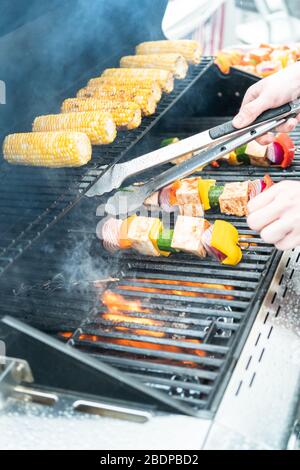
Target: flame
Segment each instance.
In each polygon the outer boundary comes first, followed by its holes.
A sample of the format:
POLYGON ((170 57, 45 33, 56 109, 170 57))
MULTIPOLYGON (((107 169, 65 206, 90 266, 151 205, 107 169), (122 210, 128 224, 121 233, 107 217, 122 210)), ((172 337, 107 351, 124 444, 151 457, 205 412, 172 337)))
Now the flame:
POLYGON ((68 339, 71 337, 72 337, 73 333, 71 332, 60 332, 57 334, 62 337, 68 339))
MULTIPOLYGON (((129 323, 137 325, 163 327, 164 323, 163 321, 129 315, 125 312, 133 312, 150 313, 150 311, 142 306, 140 301, 136 300, 129 300, 117 293, 107 290, 102 294, 102 303, 107 307, 107 311, 101 314, 102 318, 111 322, 115 323, 114 330, 120 331, 131 332, 136 335, 140 335, 160 338, 167 336, 165 332, 148 329, 138 328, 130 328, 122 325, 122 323, 129 323)), ((203 351, 186 348, 182 348, 175 346, 149 342, 142 340, 135 340, 119 338, 108 338, 95 335, 82 334, 78 339, 85 339, 96 342, 108 342, 133 348, 146 349, 177 353, 187 353, 196 355, 202 357, 207 354, 203 351)), ((200 345, 201 341, 194 339, 181 338, 180 341, 200 345)), ((196 365, 190 361, 181 361, 186 364, 196 365)), ((148 281, 143 279, 142 282, 148 281)), ((173 282, 177 284, 177 280, 173 282)), ((196 283, 190 283, 193 285, 196 283)))
MULTIPOLYGON (((181 296, 196 297, 219 299, 233 300, 233 296, 226 294, 206 293, 202 293, 190 291, 186 291, 174 289, 163 289, 151 287, 121 285, 117 287, 122 290, 137 291, 151 293, 161 293, 181 296)), ((148 282, 152 283, 170 285, 178 285, 188 287, 195 287, 216 289, 223 290, 233 290, 233 286, 213 283, 214 284, 199 282, 175 280, 149 279, 139 279, 141 278, 135 280, 142 283, 148 282)), ((133 279, 129 279, 129 280, 136 281, 133 279)))
MULTIPOLYGON (((110 290, 105 290, 101 296, 102 303, 107 308, 101 315, 102 319, 110 322, 113 327, 114 331, 125 332, 130 334, 139 335, 157 338, 158 342, 153 342, 145 340, 108 337, 95 334, 89 334, 83 333, 79 336, 79 340, 83 340, 124 346, 130 349, 135 348, 141 351, 145 350, 167 352, 177 354, 187 354, 202 357, 206 356, 206 351, 185 347, 179 347, 174 345, 162 344, 158 338, 171 337, 169 334, 162 331, 165 324, 163 320, 159 320, 148 318, 134 316, 134 313, 145 314, 151 313, 151 310, 145 308, 139 300, 130 300, 118 293, 115 293, 110 290), (133 327, 124 326, 124 322, 133 325, 133 327), (156 326, 156 330, 146 328, 156 326)), ((140 292, 161 294, 162 293, 184 296, 226 299, 230 300, 234 297, 227 292, 234 289, 233 286, 221 284, 178 280, 148 279, 138 278, 136 279, 127 279, 130 281, 137 281, 141 284, 140 286, 126 285, 118 285, 119 290, 124 290, 140 292), (195 287, 210 289, 217 289, 225 292, 220 294, 210 293, 201 293, 190 291, 184 291, 180 289, 162 289, 159 285, 195 287), (149 282, 158 285, 157 287, 146 287, 144 284, 149 282)), ((169 363, 184 364, 193 367, 197 367, 196 363, 190 360, 181 360, 160 358, 159 361, 166 361, 169 363)), ((189 345, 200 346, 203 342, 197 339, 187 338, 180 337, 178 340, 189 345)), ((64 338, 71 338, 72 332, 61 332, 60 335, 64 338)), ((157 360, 155 357, 151 360, 157 360)))
POLYGON ((257 243, 248 241, 241 241, 241 240, 249 238, 248 239, 254 238, 254 235, 248 234, 244 234, 246 235, 241 236, 239 242, 239 244, 241 248, 246 249, 250 247, 251 246, 257 246, 257 243))
POLYGON ((140 301, 133 301, 125 299, 122 295, 113 292, 107 289, 103 294, 101 299, 103 304, 107 306, 110 312, 110 313, 114 313, 118 314, 124 311, 149 313, 149 310, 142 307, 140 301))
MULTIPOLYGON (((116 323, 131 323, 145 326, 163 326, 163 322, 147 318, 143 318, 126 315, 122 312, 135 312, 150 313, 149 310, 142 307, 140 301, 133 301, 125 299, 122 295, 106 290, 102 296, 102 302, 108 308, 108 312, 104 312, 102 315, 103 319, 116 323)), ((148 335, 156 337, 162 337, 166 335, 163 332, 159 331, 140 329, 134 329, 135 334, 148 335)), ((116 325, 114 329, 123 331, 126 330, 130 330, 130 328, 118 325, 116 325)))
MULTIPOLYGON (((163 324, 162 322, 146 318, 140 318, 129 316, 122 314, 114 314, 107 312, 101 315, 103 319, 117 323, 129 323, 140 324, 143 326, 147 325, 150 326, 162 326, 163 324)), ((149 335, 157 337, 161 337, 165 336, 163 332, 150 330, 136 329, 134 328, 135 333, 143 335, 149 335)), ((131 329, 127 327, 117 326, 116 325, 115 329, 122 330, 126 330, 131 329)))

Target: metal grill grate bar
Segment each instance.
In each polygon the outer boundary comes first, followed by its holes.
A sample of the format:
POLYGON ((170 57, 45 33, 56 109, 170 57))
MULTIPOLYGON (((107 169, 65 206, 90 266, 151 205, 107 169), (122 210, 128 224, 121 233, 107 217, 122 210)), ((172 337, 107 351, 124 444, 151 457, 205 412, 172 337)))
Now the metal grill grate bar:
MULTIPOLYGON (((162 350, 154 350, 145 348, 130 346, 122 346, 118 344, 108 343, 104 342, 102 336, 102 340, 95 344, 91 341, 86 341, 83 339, 78 340, 74 338, 74 344, 94 349, 105 349, 117 351, 123 353, 127 353, 145 357, 146 356, 156 358, 161 360, 166 359, 170 361, 172 366, 172 361, 176 362, 190 362, 201 365, 206 365, 212 367, 219 367, 223 364, 223 360, 217 359, 213 359, 206 357, 199 357, 198 355, 186 354, 171 352, 166 352, 162 350)), ((148 336, 147 338, 147 343, 151 342, 148 336)))

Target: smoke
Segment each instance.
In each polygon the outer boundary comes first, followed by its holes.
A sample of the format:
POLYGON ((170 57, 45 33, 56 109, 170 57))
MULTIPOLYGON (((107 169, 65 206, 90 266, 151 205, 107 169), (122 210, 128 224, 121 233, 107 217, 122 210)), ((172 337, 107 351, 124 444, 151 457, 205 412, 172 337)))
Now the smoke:
POLYGON ((78 234, 73 235, 74 246, 67 250, 63 259, 62 272, 66 281, 66 286, 72 288, 72 286, 89 284, 99 280, 105 279, 110 277, 112 269, 112 265, 104 261, 101 257, 101 248, 100 243, 98 249, 94 244, 94 253, 95 257, 92 256, 91 249, 93 246, 93 242, 89 236, 84 236, 82 239, 78 240, 78 234), (97 255, 99 256, 99 260, 96 259, 97 255))
POLYGON ((6 355, 6 349, 4 341, 0 340, 0 365, 3 364, 5 364, 5 359, 4 359, 6 355))
MULTIPOLYGON (((142 41, 162 38, 161 23, 167 1, 155 0, 110 0, 55 0, 49 2, 14 0, 1 0, 0 11, 0 102, 5 89, 6 104, 0 107, 0 142, 7 133, 30 131, 33 118, 38 115, 59 112, 62 100, 73 95, 91 78, 98 75, 107 67, 117 66, 121 56, 133 53, 135 45, 142 41)), ((89 282, 108 275, 118 264, 118 257, 113 260, 102 255, 103 251, 95 233, 97 221, 92 201, 87 201, 84 210, 77 205, 72 211, 72 216, 59 221, 33 243, 7 272, 10 277, 3 280, 12 290, 16 288, 22 298, 27 292, 31 310, 38 310, 38 289, 48 294, 53 289, 70 288, 78 282, 89 282), (17 289, 20 285, 26 286, 24 291, 17 289)), ((9 195, 14 187, 18 189, 20 197, 6 198, 8 215, 0 214, 0 226, 4 244, 16 239, 46 208, 45 204, 56 206, 52 213, 57 216, 64 202, 76 197, 74 190, 75 183, 80 180, 89 168, 55 170, 32 168, 12 168, 8 172, 6 164, 7 177, 2 179, 2 194, 9 195), (61 193, 67 193, 66 198, 57 203, 61 193), (68 196, 69 185, 73 189, 68 196)), ((35 239, 34 223, 27 237, 35 239)), ((35 230, 43 229, 42 217, 35 230)), ((46 219, 51 224, 51 210, 46 219)))
POLYGON ((61 101, 66 97, 71 96, 86 83, 89 78, 99 75, 104 68, 117 66, 122 55, 133 53, 135 45, 141 41, 161 36, 161 22, 166 2, 147 0, 141 3, 137 0, 111 1, 97 0, 69 0, 49 2, 44 5, 36 0, 27 1, 24 9, 24 2, 7 2, 2 0, 0 19, 0 79, 7 84, 7 103, 5 111, 0 117, 0 130, 6 132, 30 130, 32 121, 36 115, 59 112, 61 101), (1 37, 1 31, 8 33, 1 37))
POLYGON ((5 104, 6 102, 6 87, 5 82, 0 80, 0 104, 5 104))

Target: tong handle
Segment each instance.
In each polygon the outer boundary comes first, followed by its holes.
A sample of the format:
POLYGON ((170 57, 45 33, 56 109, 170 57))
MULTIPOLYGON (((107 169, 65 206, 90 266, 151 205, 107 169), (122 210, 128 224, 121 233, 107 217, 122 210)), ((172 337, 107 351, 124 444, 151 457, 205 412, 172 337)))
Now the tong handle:
MULTIPOLYGON (((251 123, 251 127, 264 122, 280 117, 281 115, 285 115, 292 111, 292 107, 289 103, 284 105, 283 105, 276 108, 270 109, 264 112, 258 116, 256 120, 251 123)), ((209 134, 211 139, 215 140, 230 134, 238 130, 233 126, 232 121, 227 122, 210 129, 209 134)))

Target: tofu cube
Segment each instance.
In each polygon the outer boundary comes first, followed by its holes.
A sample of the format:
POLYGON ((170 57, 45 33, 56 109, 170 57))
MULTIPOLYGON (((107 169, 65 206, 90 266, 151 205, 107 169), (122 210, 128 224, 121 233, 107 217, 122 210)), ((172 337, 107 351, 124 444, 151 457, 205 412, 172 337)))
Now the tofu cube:
POLYGON ((245 152, 249 157, 264 158, 266 155, 267 149, 267 145, 262 145, 255 141, 255 140, 250 142, 249 142, 246 147, 245 152))
POLYGON ((179 215, 176 220, 173 237, 172 244, 171 243, 172 248, 189 253, 191 253, 201 257, 206 257, 206 252, 201 240, 202 235, 205 230, 209 227, 209 223, 205 219, 201 218, 186 216, 179 215))
POLYGON ((195 178, 190 178, 182 180, 180 186, 176 192, 176 199, 179 207, 179 211, 181 215, 194 216, 203 217, 204 213, 199 194, 198 185, 199 178, 197 177, 195 178))
POLYGON ((224 190, 219 199, 220 211, 225 214, 239 216, 243 216, 247 215, 247 205, 249 198, 249 181, 239 182, 225 183, 224 190))
POLYGON ((203 217, 204 213, 202 204, 200 203, 198 204, 189 204, 179 205, 179 213, 182 215, 194 217, 203 217))
POLYGON ((132 247, 141 254, 151 256, 160 256, 160 253, 154 245, 150 239, 150 233, 153 226, 157 219, 153 218, 138 216, 130 223, 128 233, 128 240, 132 242, 132 247))
POLYGON ((270 162, 268 158, 266 156, 262 158, 260 157, 254 157, 250 156, 250 164, 253 166, 269 167, 270 166, 270 162))

